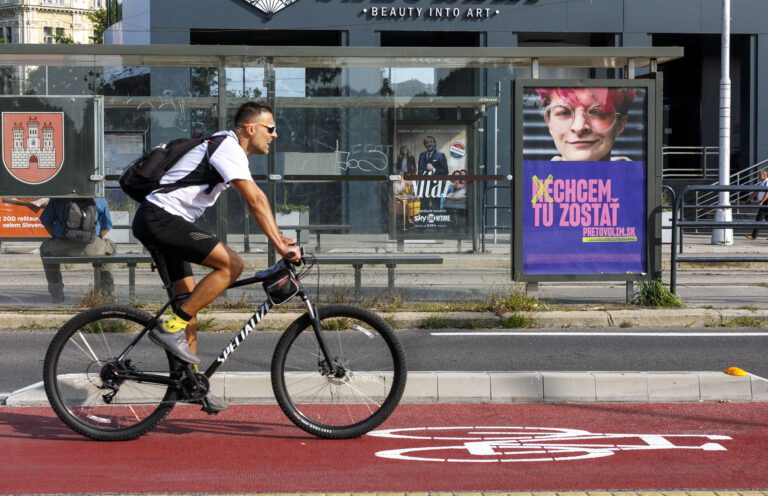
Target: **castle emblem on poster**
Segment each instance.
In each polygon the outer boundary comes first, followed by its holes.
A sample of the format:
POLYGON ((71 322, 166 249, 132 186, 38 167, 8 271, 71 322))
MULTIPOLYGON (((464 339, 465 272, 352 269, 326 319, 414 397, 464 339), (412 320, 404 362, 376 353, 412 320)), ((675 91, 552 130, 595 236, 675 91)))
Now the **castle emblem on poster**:
POLYGON ((2 122, 3 164, 7 171, 17 179, 25 183, 34 184, 46 182, 58 173, 63 163, 64 152, 63 147, 63 113, 26 113, 2 112, 2 122))

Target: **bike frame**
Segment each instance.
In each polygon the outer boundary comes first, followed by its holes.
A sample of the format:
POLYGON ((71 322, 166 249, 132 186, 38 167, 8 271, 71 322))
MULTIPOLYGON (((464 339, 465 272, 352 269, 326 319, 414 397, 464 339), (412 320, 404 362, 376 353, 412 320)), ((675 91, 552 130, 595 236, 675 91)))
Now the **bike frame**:
MULTIPOLYGON (((268 298, 241 328, 221 351, 219 355, 203 373, 208 379, 218 370, 261 321, 274 305, 268 298)), ((291 272, 296 279, 299 289, 297 294, 302 300, 311 319, 317 340, 324 357, 334 375, 340 374, 339 366, 333 360, 328 351, 324 338, 321 333, 317 307, 310 302, 309 297, 300 281, 296 276, 296 272, 291 263, 282 259, 279 263, 261 273, 269 272, 279 265, 291 272)), ((171 377, 127 371, 119 374, 121 379, 132 380, 144 382, 179 386, 181 380, 171 377)), ((118 357, 117 361, 121 362, 140 339, 153 327, 167 308, 180 300, 185 299, 188 295, 173 296, 153 317, 148 324, 118 357)), ((263 276, 258 275, 236 281, 226 289, 231 289, 262 282, 269 276, 263 276)), ((192 368, 189 364, 185 364, 189 372, 192 368)))

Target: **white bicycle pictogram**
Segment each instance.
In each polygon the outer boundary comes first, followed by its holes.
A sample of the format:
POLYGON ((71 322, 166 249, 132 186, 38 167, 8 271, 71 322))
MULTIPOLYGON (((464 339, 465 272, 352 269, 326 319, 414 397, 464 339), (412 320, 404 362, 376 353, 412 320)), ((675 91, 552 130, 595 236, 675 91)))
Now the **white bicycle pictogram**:
POLYGON ((376 456, 390 459, 420 461, 472 463, 538 462, 587 459, 611 456, 621 451, 676 450, 727 451, 723 445, 712 441, 732 440, 731 436, 700 434, 647 434, 593 433, 585 430, 564 428, 502 426, 482 426, 464 427, 422 427, 379 430, 367 433, 371 436, 387 438, 431 441, 427 446, 414 447, 379 451, 376 456), (434 444, 433 441, 449 441, 453 443, 434 444))

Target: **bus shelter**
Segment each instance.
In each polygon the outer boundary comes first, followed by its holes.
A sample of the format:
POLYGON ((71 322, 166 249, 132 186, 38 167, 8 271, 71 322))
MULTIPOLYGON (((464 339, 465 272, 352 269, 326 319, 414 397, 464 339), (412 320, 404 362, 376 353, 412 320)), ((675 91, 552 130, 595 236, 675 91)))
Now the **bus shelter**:
MULTIPOLYGON (((580 47, 473 48, 415 48, 122 45, 38 45, 0 44, 0 109, 3 114, 3 167, 0 171, 0 193, 5 208, 43 197, 106 195, 112 211, 131 213, 137 206, 120 191, 116 181, 123 169, 146 149, 183 136, 206 135, 231 127, 235 110, 245 101, 263 100, 275 110, 278 138, 267 156, 250 157, 252 177, 267 194, 281 223, 303 237, 310 231, 344 235, 357 250, 409 251, 411 243, 446 251, 461 250, 465 240, 480 257, 491 232, 495 243, 508 244, 513 277, 532 281, 565 278, 608 278, 634 280, 659 272, 659 246, 661 81, 658 64, 683 56, 677 47, 612 48, 580 47), (540 252, 549 235, 542 232, 532 246, 523 239, 532 235, 523 199, 535 207, 531 212, 549 215, 550 184, 563 186, 556 177, 547 184, 546 163, 531 170, 528 162, 543 162, 557 154, 555 143, 547 140, 538 88, 632 88, 639 97, 631 111, 643 123, 631 122, 624 137, 638 142, 641 153, 628 162, 643 162, 643 235, 642 270, 621 272, 586 267, 570 273, 568 265, 529 268, 525 251, 540 252), (25 182, 13 174, 20 168, 41 166, 29 153, 29 125, 36 107, 46 123, 61 113, 65 136, 77 131, 80 141, 62 140, 61 177, 81 177, 81 189, 57 185, 56 181, 25 182), (72 114, 60 99, 82 102, 89 119, 72 114), (14 127, 21 140, 12 146, 14 127)), ((258 250, 265 242, 234 192, 229 191, 197 222, 243 251, 258 250)), ((603 238, 626 233, 596 229, 583 236, 596 246, 603 238)), ((585 173, 565 179, 594 185, 599 178, 585 173)), ((24 239, 25 232, 2 229, 0 239, 24 239)), ((586 203, 601 203, 587 193, 586 203)), ((578 250, 561 255, 579 257, 578 250)))

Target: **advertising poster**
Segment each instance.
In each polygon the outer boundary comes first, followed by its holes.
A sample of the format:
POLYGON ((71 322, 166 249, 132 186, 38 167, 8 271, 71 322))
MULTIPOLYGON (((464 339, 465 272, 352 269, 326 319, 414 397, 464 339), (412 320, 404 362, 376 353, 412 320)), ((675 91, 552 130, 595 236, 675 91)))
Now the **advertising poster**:
POLYGON ((468 175, 467 138, 467 127, 463 125, 405 125, 395 130, 393 166, 392 174, 408 176, 392 184, 391 218, 394 229, 390 229, 396 239, 433 237, 438 238, 460 238, 469 237, 469 184, 462 177, 468 175))
POLYGON ((46 238, 50 237, 48 233, 39 221, 39 216, 47 203, 48 198, 4 198, 0 200, 0 239, 7 239, 12 238, 16 240, 38 238, 46 238))
POLYGON ((108 176, 118 176, 122 174, 127 166, 143 154, 145 147, 145 137, 143 133, 139 132, 105 132, 104 137, 104 173, 108 176))
POLYGON ((648 272, 646 233, 647 204, 647 140, 648 118, 646 88, 618 87, 527 87, 523 88, 523 140, 522 195, 522 274, 636 274, 648 272))

